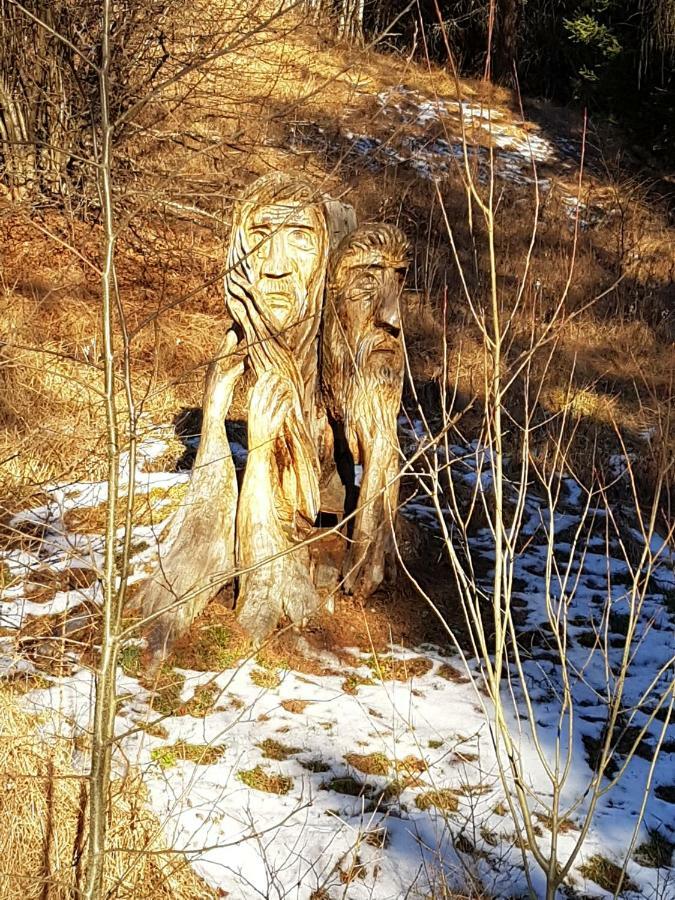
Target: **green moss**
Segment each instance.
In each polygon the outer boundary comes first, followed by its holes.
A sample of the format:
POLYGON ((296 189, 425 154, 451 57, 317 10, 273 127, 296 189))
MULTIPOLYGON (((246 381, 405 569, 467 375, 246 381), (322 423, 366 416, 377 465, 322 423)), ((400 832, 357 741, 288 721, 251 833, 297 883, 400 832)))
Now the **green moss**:
POLYGON ((372 685, 375 683, 372 678, 359 676, 355 673, 351 673, 345 680, 342 685, 342 691, 351 695, 357 695, 359 687, 363 685, 372 685))
POLYGON ((443 742, 440 740, 430 739, 428 742, 429 749, 435 750, 439 749, 443 747, 443 742))
POLYGON ((141 649, 138 645, 127 645, 122 647, 119 653, 118 660, 120 666, 125 674, 130 677, 138 677, 142 672, 141 649))
POLYGON ((161 748, 156 748, 151 751, 151 759, 162 768, 165 769, 173 767, 177 764, 178 759, 174 751, 173 747, 163 747, 161 748))
POLYGON ((234 667, 245 657, 250 653, 251 647, 250 642, 241 635, 236 633, 226 626, 221 624, 211 624, 200 629, 195 636, 175 649, 173 658, 176 665, 181 667, 203 672, 210 671, 221 671, 234 667))
POLYGON ((168 716, 175 715, 182 705, 181 696, 185 682, 185 677, 168 666, 163 666, 153 683, 143 685, 153 691, 152 706, 155 712, 168 716))
POLYGON ((151 758, 163 768, 169 768, 176 765, 180 761, 189 761, 199 765, 211 765, 218 761, 226 749, 225 745, 195 744, 180 741, 168 747, 155 748, 151 753, 151 758))
POLYGON ((252 670, 250 676, 252 682, 257 686, 264 689, 273 689, 277 687, 281 684, 281 678, 275 670, 271 669, 263 669, 257 668, 252 670))

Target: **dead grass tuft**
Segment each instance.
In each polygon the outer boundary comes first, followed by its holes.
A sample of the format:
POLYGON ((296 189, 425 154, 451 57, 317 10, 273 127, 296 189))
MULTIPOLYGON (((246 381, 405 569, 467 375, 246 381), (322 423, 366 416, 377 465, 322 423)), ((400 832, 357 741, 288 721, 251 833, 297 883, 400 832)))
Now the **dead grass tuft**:
POLYGON ((445 812, 454 812, 458 810, 459 806, 458 798, 456 792, 450 789, 439 789, 437 790, 432 790, 418 794, 415 799, 416 806, 421 810, 426 811, 433 808, 445 812))
MULTIPOLYGON (((35 720, 16 709, 10 697, 0 692, 0 776, 3 786, 0 796, 0 841, 6 863, 0 883, 0 900, 58 900, 75 895, 80 869, 72 860, 81 858, 85 840, 80 823, 87 801, 86 780, 71 767, 71 749, 66 742, 49 744, 39 734, 35 720)), ((111 898, 133 898, 139 900, 205 900, 217 896, 191 869, 182 855, 168 849, 162 840, 160 824, 149 811, 145 794, 139 778, 131 776, 111 784, 108 850, 106 857, 104 893, 111 898)))
POLYGON ((307 707, 312 701, 293 699, 281 701, 281 705, 283 709, 294 714, 302 714, 307 707))
POLYGON ((288 793, 293 785, 293 781, 290 777, 277 773, 271 773, 265 770, 261 766, 257 766, 249 770, 240 770, 237 774, 238 779, 248 787, 255 790, 282 795, 288 793))
POLYGON ((366 662, 375 676, 382 680, 392 680, 404 682, 416 677, 421 677, 429 672, 433 667, 432 661, 424 657, 417 657, 410 659, 398 659, 392 656, 370 656, 366 662))
POLYGON ((596 854, 579 867, 579 872, 586 878, 596 883, 604 890, 614 895, 618 893, 622 895, 627 892, 638 891, 638 887, 626 874, 621 883, 621 889, 619 893, 622 870, 620 866, 600 854, 596 854))
POLYGON ((169 746, 155 748, 151 752, 151 758, 162 768, 170 768, 174 766, 180 761, 189 761, 199 765, 212 765, 219 760, 226 749, 225 745, 205 744, 195 744, 183 741, 179 741, 169 746))
POLYGON ((392 763, 383 753, 376 752, 369 754, 347 753, 344 757, 345 761, 353 768, 367 775, 386 776, 392 768, 392 763))
POLYGON ((302 748, 286 745, 271 738, 267 738, 257 745, 265 758, 277 761, 284 761, 297 754, 302 752, 302 748))

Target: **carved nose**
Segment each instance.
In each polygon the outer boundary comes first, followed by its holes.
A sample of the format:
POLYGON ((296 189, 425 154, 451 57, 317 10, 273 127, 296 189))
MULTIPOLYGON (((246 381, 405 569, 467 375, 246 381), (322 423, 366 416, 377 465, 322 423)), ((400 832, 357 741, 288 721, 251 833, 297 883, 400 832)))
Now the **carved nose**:
POLYGON ((401 325, 399 309, 396 295, 384 297, 378 309, 376 317, 376 324, 381 327, 397 335, 400 331, 401 325))
POLYGON ((267 277, 272 278, 284 278, 291 274, 291 269, 283 238, 279 235, 273 235, 269 237, 267 244, 267 251, 264 257, 262 269, 262 274, 267 277))

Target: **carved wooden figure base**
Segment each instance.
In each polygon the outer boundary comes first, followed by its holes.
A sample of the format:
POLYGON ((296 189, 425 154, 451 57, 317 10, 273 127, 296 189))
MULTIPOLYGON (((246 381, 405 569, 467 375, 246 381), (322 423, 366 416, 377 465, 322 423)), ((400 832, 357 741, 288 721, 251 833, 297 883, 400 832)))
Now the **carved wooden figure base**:
POLYGON ((229 332, 217 359, 209 366, 206 382, 201 439, 186 497, 170 523, 169 530, 159 546, 155 572, 144 584, 140 596, 140 606, 143 617, 153 617, 149 631, 149 645, 154 651, 160 653, 189 627, 194 619, 224 584, 224 577, 233 572, 235 567, 235 536, 234 527, 238 493, 235 469, 225 429, 225 419, 229 410, 236 381, 243 371, 242 358, 232 356, 237 340, 234 332, 229 332))

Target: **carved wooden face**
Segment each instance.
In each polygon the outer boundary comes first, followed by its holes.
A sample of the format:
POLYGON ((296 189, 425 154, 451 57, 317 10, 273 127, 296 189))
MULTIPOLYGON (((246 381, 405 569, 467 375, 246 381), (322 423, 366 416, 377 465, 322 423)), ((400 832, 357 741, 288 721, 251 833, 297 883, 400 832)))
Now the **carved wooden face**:
POLYGON ((405 270, 403 266, 396 268, 379 253, 375 252, 344 266, 339 274, 341 286, 339 297, 339 316, 349 345, 354 351, 364 339, 368 338, 372 350, 386 350, 398 345, 401 326, 399 303, 404 284, 405 270))
POLYGON ((312 311, 308 309, 308 298, 318 273, 318 269, 323 263, 321 224, 314 209, 287 202, 255 207, 243 224, 247 244, 250 248, 249 268, 252 285, 257 289, 261 313, 271 330, 280 332, 297 324, 312 311))

